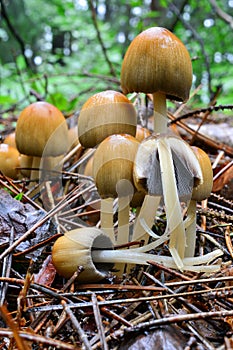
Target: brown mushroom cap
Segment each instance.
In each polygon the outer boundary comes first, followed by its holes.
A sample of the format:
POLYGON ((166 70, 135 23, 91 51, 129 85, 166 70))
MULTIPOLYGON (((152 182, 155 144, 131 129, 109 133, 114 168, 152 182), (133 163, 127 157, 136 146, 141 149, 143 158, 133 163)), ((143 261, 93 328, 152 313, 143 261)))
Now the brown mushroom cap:
POLYGON ((3 174, 13 179, 17 179, 19 175, 19 169, 15 169, 20 167, 20 155, 16 148, 12 147, 14 146, 10 146, 7 144, 4 143, 0 144, 0 169, 3 174))
POLYGON ((133 136, 124 134, 116 134, 108 137, 103 141, 100 144, 95 152, 93 160, 93 175, 99 195, 103 198, 113 198, 118 196, 117 189, 117 185, 123 184, 121 189, 120 186, 118 190, 126 194, 132 189, 128 187, 129 183, 133 184, 133 168, 134 160, 139 144, 139 143, 133 136), (127 181, 119 183, 122 179, 127 181))
POLYGON ((31 104, 22 111, 17 122, 16 131, 16 144, 20 153, 36 157, 42 157, 45 148, 46 146, 46 156, 57 156, 66 152, 68 147, 68 128, 63 114, 54 106, 46 102, 39 101, 31 104), (48 142, 54 135, 52 142, 48 142))
POLYGON ((150 136, 151 136, 151 132, 147 128, 143 127, 142 126, 138 124, 137 126, 135 138, 140 142, 142 141, 146 138, 150 136))
POLYGON ((58 238, 53 247, 52 256, 53 263, 58 273, 66 278, 70 278, 77 270, 80 265, 85 269, 78 277, 79 282, 93 281, 94 282, 103 279, 107 274, 110 268, 112 268, 113 264, 95 264, 92 259, 92 249, 112 249, 113 247, 112 243, 109 237, 105 235, 102 231, 94 227, 75 229, 65 233, 65 235, 58 238))
POLYGON ((213 185, 213 172, 210 160, 206 152, 202 150, 202 149, 198 147, 193 146, 191 147, 195 154, 200 164, 200 165, 202 172, 202 179, 198 183, 193 189, 192 195, 192 199, 197 201, 201 201, 209 197, 211 193, 213 185))
POLYGON ((151 93, 160 92, 165 94, 168 98, 180 101, 187 101, 192 82, 192 66, 189 54, 185 46, 175 35, 165 28, 157 27, 152 27, 140 33, 131 43, 128 48, 123 61, 121 75, 121 86, 124 93, 136 92, 151 93))
POLYGON ((9 134, 5 137, 4 142, 5 144, 9 144, 8 145, 13 147, 16 148, 15 136, 15 132, 9 134))
POLYGON ((137 122, 136 111, 133 105, 129 99, 121 93, 113 90, 107 90, 98 93, 90 97, 84 104, 81 109, 78 121, 78 135, 81 145, 86 148, 90 148, 94 147, 110 135, 125 133, 135 136, 136 132, 136 124, 137 122))

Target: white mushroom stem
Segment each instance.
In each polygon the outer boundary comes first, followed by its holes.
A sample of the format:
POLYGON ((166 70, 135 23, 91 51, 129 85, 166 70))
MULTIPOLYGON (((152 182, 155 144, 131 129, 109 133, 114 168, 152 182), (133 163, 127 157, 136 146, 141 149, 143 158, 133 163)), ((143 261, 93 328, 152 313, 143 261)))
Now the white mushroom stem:
POLYGON ((193 257, 195 253, 196 237, 196 201, 191 199, 187 209, 187 217, 184 222, 185 226, 186 236, 186 245, 184 255, 186 257, 193 257))
POLYGON ((141 223, 143 222, 145 223, 147 227, 151 228, 153 226, 156 214, 161 198, 160 196, 153 196, 149 194, 145 196, 143 203, 134 225, 133 232, 132 241, 143 240, 147 241, 149 237, 147 233, 148 233, 145 227, 146 226, 141 223))
MULTIPOLYGON (((39 177, 40 179, 40 174, 39 167, 40 169, 41 158, 39 157, 33 157, 32 164, 32 169, 30 173, 30 180, 33 181, 38 181, 39 177)), ((30 186, 33 186, 32 182, 31 184, 30 182, 30 186)))
POLYGON ((119 245, 123 244, 128 243, 129 239, 129 225, 130 205, 130 196, 128 196, 120 197, 122 196, 118 197, 118 225, 117 240, 117 244, 119 245))
POLYGON ((167 226, 170 233, 170 237, 169 248, 171 254, 178 268, 182 270, 184 265, 183 262, 185 247, 185 229, 183 219, 176 183, 174 168, 172 157, 171 149, 169 144, 166 138, 160 138, 158 141, 158 150, 161 172, 163 195, 166 213, 167 221, 167 226))
POLYGON ((167 116, 166 99, 166 95, 163 93, 157 92, 152 94, 153 98, 154 112, 154 132, 157 133, 167 133, 167 125, 168 121, 167 116))
MULTIPOLYGON (((148 261, 155 262, 163 265, 170 268, 177 268, 177 265, 174 261, 172 257, 165 256, 161 256, 145 253, 136 252, 134 248, 129 250, 92 250, 91 255, 94 263, 120 263, 124 264, 127 263, 144 265, 148 265, 148 261)), ((215 272, 219 270, 220 266, 216 265, 206 266, 202 264, 209 264, 209 263, 223 254, 221 250, 217 248, 217 250, 202 256, 190 258, 183 258, 183 270, 186 270, 198 272, 215 272)))
POLYGON ((107 198, 102 198, 101 201, 101 209, 100 214, 101 228, 112 241, 113 242, 115 242, 114 224, 113 221, 113 198, 109 198, 111 197, 107 198))

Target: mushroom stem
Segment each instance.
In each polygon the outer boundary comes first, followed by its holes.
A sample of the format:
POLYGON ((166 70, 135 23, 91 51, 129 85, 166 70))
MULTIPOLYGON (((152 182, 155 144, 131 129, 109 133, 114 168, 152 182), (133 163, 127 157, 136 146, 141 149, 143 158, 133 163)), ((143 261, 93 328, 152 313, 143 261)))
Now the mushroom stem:
POLYGON ((195 252, 196 234, 196 201, 192 199, 191 199, 187 209, 187 217, 184 222, 185 226, 186 234, 186 245, 184 255, 186 257, 193 257, 195 252))
MULTIPOLYGON (((123 264, 128 263, 144 265, 148 265, 148 261, 160 263, 167 267, 172 268, 177 268, 176 264, 172 257, 155 255, 154 254, 135 252, 134 248, 129 250, 92 250, 91 255, 94 263, 121 263, 123 264)), ((183 263, 183 270, 186 270, 200 272, 211 272, 220 270, 218 265, 204 266, 202 264, 207 264, 222 255, 222 250, 218 249, 210 253, 203 255, 203 256, 184 258, 183 263)))
POLYGON ((177 188, 173 162, 172 157, 171 149, 169 144, 166 138, 160 138, 158 141, 158 150, 161 172, 163 195, 166 213, 167 221, 167 226, 170 233, 170 237, 169 248, 171 254, 178 268, 181 270, 183 269, 183 262, 185 247, 185 231, 183 219, 177 188))
POLYGON ((130 204, 130 196, 128 196, 120 197, 122 196, 118 197, 118 224, 117 243, 118 245, 127 243, 129 240, 129 224, 130 204))
POLYGON ((152 227, 154 223, 155 217, 161 198, 160 196, 156 196, 150 195, 149 194, 145 196, 143 203, 134 225, 133 232, 132 241, 143 240, 147 241, 149 237, 148 233, 147 232, 142 224, 141 220, 143 219, 147 227, 151 228, 152 227))
POLYGON ((109 198, 111 197, 107 198, 102 198, 101 201, 101 210, 100 214, 101 228, 112 241, 113 242, 115 242, 114 224, 113 221, 113 198, 109 198))
POLYGON ((166 133, 167 131, 167 121, 168 123, 167 115, 166 100, 166 96, 165 94, 160 92, 153 93, 153 97, 154 113, 154 132, 157 133, 166 133))
MULTIPOLYGON (((33 157, 32 164, 32 169, 30 173, 30 180, 33 181, 38 181, 38 180, 40 177, 40 172, 39 170, 41 161, 41 157, 33 157)), ((30 186, 33 186, 32 182, 30 182, 30 186)))

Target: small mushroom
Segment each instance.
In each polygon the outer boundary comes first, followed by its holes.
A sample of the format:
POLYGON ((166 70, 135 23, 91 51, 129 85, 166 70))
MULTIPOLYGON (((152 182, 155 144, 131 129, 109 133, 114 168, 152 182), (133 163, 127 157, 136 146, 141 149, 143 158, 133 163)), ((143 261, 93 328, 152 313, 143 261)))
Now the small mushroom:
MULTIPOLYGON (((53 169, 54 163, 50 164, 48 157, 55 157, 63 155, 68 150, 68 128, 63 114, 54 106, 46 102, 39 101, 31 104, 22 111, 18 119, 16 127, 16 142, 17 148, 21 154, 27 155, 33 157, 32 168, 38 169, 43 161, 44 158, 47 163, 47 169, 42 169, 47 171, 50 176, 53 169)), ((39 177, 40 173, 36 170, 31 172, 31 180, 39 177)))
POLYGON ((139 143, 133 136, 125 134, 116 134, 108 137, 101 142, 95 152, 93 158, 93 177, 99 194, 101 198, 101 228, 109 235, 113 242, 115 241, 115 236, 113 226, 113 200, 118 197, 118 226, 117 243, 120 244, 128 242, 129 226, 129 211, 130 201, 134 193, 133 180, 133 168, 134 160, 138 147, 139 143))
MULTIPOLYGON (((20 172, 23 176, 30 177, 30 173, 31 173, 30 169, 32 166, 33 157, 20 154, 20 172)), ((15 138, 15 132, 8 134, 4 140, 4 143, 17 149, 15 138)))
POLYGON ((136 111, 131 101, 121 93, 113 90, 107 90, 98 93, 90 97, 83 105, 78 119, 78 137, 81 144, 84 148, 93 148, 107 137, 113 134, 119 134, 126 133, 135 136, 136 132, 136 124, 137 122, 136 111))
POLYGON ((189 94, 192 82, 192 66, 189 54, 185 46, 175 35, 165 28, 159 27, 152 27, 140 33, 140 34, 133 39, 127 50, 122 64, 121 77, 121 86, 124 94, 135 92, 142 92, 148 94, 152 94, 154 107, 154 133, 167 133, 167 121, 166 98, 178 101, 184 102, 189 98, 189 94))
POLYGON ((8 146, 10 145, 4 143, 0 144, 0 170, 4 175, 13 179, 18 179, 20 173, 19 169, 20 165, 20 155, 16 148, 12 146, 8 146))
MULTIPOLYGON (((52 251, 52 261, 58 273, 65 278, 70 278, 78 269, 78 267, 83 267, 83 271, 77 276, 77 281, 89 283, 98 281, 106 277, 109 273, 114 264, 123 264, 127 263, 131 264, 148 265, 148 261, 156 262, 170 268, 178 268, 171 257, 145 253, 155 246, 155 242, 142 247, 123 250, 113 250, 113 245, 109 237, 101 230, 94 227, 90 228, 80 228, 67 232, 55 241, 52 251)), ((183 270, 212 273, 211 272, 218 272, 221 266, 217 265, 208 265, 212 261, 223 254, 219 248, 200 257, 184 258, 184 263, 183 270)))
POLYGON ((18 148, 16 147, 15 136, 15 132, 13 132, 9 134, 5 137, 4 142, 4 143, 9 145, 10 146, 15 147, 13 148, 18 148))

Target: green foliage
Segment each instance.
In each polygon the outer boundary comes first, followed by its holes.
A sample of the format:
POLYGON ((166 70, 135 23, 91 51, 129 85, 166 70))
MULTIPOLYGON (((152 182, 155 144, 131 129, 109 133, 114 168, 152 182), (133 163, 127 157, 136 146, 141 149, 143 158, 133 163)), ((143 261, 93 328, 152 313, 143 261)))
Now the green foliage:
MULTIPOLYGON (((181 1, 176 0, 172 2, 167 0, 153 1, 131 0, 127 2, 114 0, 108 1, 52 0, 45 4, 43 0, 13 0, 4 4, 10 21, 24 43, 26 52, 22 52, 18 40, 9 29, 5 22, 2 18, 0 30, 0 35, 3 45, 0 55, 2 66, 0 72, 0 110, 5 110, 15 104, 17 109, 21 110, 27 104, 35 101, 37 95, 54 104, 63 111, 68 114, 75 110, 79 109, 89 96, 101 90, 108 89, 120 89, 120 73, 122 60, 129 43, 139 32, 148 27, 157 25, 166 27, 174 32, 184 43, 187 47, 193 60, 194 81, 193 89, 202 84, 203 88, 196 96, 195 103, 208 103, 212 95, 221 84, 222 92, 219 97, 218 103, 231 103, 231 95, 233 91, 232 75, 233 51, 231 40, 232 32, 230 25, 220 17, 208 1, 198 2, 191 0, 182 8, 181 1), (96 10, 94 19, 90 6, 91 2, 96 10), (101 36, 102 44, 97 36, 101 36), (28 58, 30 66, 26 65, 28 58)), ((218 6, 229 15, 233 17, 233 9, 228 2, 218 1, 218 6)))

